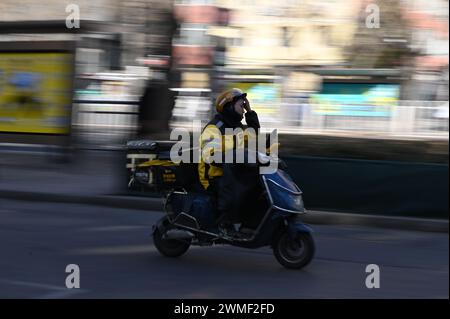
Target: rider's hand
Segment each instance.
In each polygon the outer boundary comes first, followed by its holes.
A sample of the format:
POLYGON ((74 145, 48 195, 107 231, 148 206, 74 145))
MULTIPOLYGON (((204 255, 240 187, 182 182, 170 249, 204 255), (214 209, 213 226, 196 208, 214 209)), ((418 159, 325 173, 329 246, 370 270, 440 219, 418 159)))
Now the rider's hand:
POLYGON ((245 96, 244 101, 244 108, 246 112, 250 112, 252 111, 250 105, 250 104, 247 98, 245 96))

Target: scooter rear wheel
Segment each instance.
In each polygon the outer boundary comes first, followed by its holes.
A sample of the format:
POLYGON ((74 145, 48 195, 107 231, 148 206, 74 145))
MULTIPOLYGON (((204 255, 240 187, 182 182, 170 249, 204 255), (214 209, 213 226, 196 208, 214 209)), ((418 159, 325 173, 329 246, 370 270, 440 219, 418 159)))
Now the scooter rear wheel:
POLYGON ((289 269, 301 269, 310 263, 315 253, 315 244, 311 235, 307 233, 298 233, 293 237, 287 232, 283 232, 274 239, 273 249, 274 255, 280 264, 289 269))
POLYGON ((167 257, 178 257, 186 253, 189 248, 191 244, 191 239, 185 239, 181 240, 177 239, 167 239, 163 238, 163 233, 158 229, 156 229, 153 234, 153 238, 154 244, 158 251, 163 255, 167 257))

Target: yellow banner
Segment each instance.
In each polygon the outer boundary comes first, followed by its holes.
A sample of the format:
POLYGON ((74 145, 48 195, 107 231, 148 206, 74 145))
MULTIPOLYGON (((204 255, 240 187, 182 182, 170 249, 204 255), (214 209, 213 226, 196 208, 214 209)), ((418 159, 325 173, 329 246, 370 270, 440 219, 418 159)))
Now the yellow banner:
POLYGON ((69 134, 72 96, 72 54, 68 53, 0 53, 0 132, 36 133, 57 134, 69 134))

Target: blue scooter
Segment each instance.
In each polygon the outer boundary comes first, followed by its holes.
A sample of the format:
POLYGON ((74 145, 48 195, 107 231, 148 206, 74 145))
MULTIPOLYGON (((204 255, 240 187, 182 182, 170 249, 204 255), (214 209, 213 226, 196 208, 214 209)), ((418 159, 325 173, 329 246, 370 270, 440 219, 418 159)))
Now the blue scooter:
POLYGON ((266 246, 271 246, 275 257, 280 264, 289 269, 299 269, 309 264, 313 258, 315 251, 315 245, 312 235, 312 229, 300 221, 302 216, 306 213, 302 197, 302 192, 287 173, 283 169, 279 168, 273 173, 259 175, 260 196, 251 204, 259 213, 258 222, 252 232, 238 232, 230 234, 222 232, 217 226, 212 218, 215 204, 214 200, 208 194, 192 192, 182 188, 169 191, 166 195, 165 206, 166 216, 160 219, 153 228, 153 240, 158 251, 163 255, 169 257, 178 257, 186 253, 191 245, 210 246, 217 244, 222 244, 254 249, 266 246))

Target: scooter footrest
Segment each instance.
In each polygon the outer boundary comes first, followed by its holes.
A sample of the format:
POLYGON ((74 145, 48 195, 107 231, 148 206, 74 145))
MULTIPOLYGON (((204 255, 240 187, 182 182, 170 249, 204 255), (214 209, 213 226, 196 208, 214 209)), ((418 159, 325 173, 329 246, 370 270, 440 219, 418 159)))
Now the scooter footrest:
POLYGON ((182 226, 187 227, 194 229, 200 229, 200 226, 198 222, 194 217, 184 213, 181 213, 175 218, 174 223, 175 224, 182 226))

